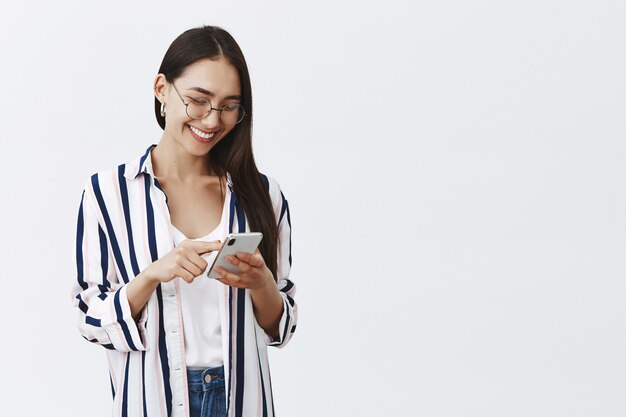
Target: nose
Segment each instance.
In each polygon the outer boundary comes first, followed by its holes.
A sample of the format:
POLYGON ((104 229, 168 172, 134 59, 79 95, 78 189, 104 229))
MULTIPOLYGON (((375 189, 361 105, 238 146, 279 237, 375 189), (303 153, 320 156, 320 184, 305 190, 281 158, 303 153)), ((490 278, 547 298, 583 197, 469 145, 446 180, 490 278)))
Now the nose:
POLYGON ((219 125, 220 121, 220 113, 217 109, 212 109, 209 114, 202 119, 201 120, 202 124, 206 126, 209 129, 213 129, 219 125))

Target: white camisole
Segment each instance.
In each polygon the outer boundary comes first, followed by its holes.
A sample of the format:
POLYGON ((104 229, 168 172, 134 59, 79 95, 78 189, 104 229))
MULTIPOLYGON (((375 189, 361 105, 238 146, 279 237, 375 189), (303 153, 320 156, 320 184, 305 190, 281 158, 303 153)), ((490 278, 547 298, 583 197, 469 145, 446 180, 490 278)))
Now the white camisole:
MULTIPOLYGON (((225 285, 213 279, 206 277, 207 269, 202 274, 194 279, 190 284, 180 278, 180 291, 185 347, 186 366, 190 369, 201 369, 219 366, 223 365, 221 329, 218 301, 220 287, 225 285)), ((205 241, 224 240, 228 234, 227 208, 230 201, 230 194, 229 187, 226 187, 226 195, 220 223, 212 232, 202 238, 190 239, 196 241, 200 240, 205 241)), ((173 233, 176 245, 187 239, 185 235, 172 225, 173 233)), ((205 257, 209 262, 213 260, 217 252, 213 252, 211 257, 205 257)))

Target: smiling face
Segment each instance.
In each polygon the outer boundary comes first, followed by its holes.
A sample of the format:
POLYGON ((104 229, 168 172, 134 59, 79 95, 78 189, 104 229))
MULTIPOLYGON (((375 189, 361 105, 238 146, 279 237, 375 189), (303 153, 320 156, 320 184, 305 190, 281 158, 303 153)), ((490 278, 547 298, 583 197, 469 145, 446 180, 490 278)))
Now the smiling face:
POLYGON ((165 104, 166 109, 164 136, 173 141, 189 153, 196 156, 204 156, 235 127, 223 124, 220 118, 220 112, 215 110, 211 111, 210 115, 198 120, 193 120, 187 115, 185 103, 189 103, 193 101, 204 103, 209 99, 213 108, 221 109, 225 106, 240 103, 241 88, 239 76, 236 68, 222 57, 216 60, 205 58, 190 64, 181 75, 171 83, 166 80, 163 74, 158 74, 155 80, 154 91, 155 95, 160 102, 165 104))

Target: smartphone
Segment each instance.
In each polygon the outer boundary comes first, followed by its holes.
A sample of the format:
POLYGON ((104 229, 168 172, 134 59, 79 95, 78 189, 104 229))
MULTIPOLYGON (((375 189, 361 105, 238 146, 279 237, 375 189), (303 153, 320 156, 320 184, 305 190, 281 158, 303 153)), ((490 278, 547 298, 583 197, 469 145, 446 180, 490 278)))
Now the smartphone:
POLYGON ((207 278, 224 278, 213 270, 215 267, 219 266, 228 271, 237 274, 241 274, 242 271, 234 265, 227 261, 226 256, 231 255, 235 256, 239 252, 254 253, 262 239, 262 233, 252 232, 254 233, 235 233, 229 234, 225 240, 214 261, 208 269, 207 278))

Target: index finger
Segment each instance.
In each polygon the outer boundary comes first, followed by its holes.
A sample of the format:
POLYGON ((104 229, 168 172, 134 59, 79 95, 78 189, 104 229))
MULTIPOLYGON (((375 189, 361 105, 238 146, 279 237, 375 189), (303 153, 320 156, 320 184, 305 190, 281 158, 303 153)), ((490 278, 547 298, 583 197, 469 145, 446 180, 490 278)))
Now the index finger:
POLYGON ((222 247, 222 242, 218 240, 210 242, 204 241, 193 241, 189 240, 186 244, 191 248, 196 251, 196 253, 200 255, 206 253, 218 250, 222 247))

